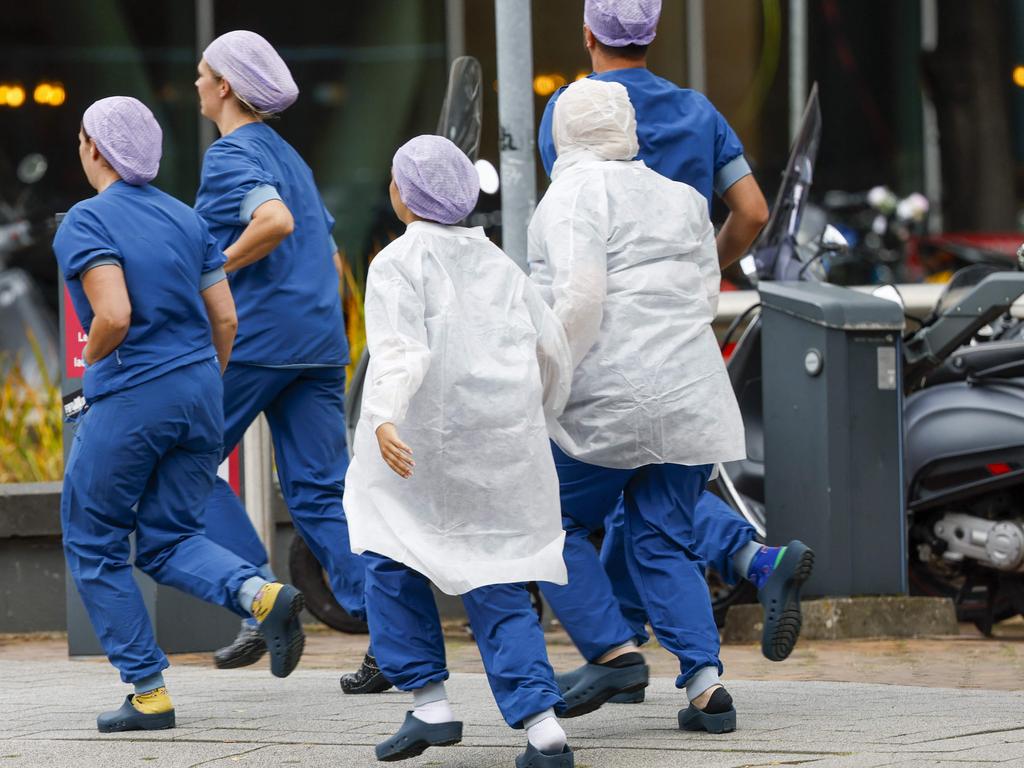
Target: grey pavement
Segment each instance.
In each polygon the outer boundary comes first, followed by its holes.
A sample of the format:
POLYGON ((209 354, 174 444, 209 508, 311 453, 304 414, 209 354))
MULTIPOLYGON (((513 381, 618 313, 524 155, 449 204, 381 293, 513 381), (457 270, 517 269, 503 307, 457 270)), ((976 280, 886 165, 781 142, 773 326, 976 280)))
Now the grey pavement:
MULTIPOLYGON (((96 661, 0 661, 0 768, 23 766, 74 766, 80 768, 231 766, 374 766, 373 746, 399 726, 411 697, 394 691, 377 696, 343 697, 335 674, 327 670, 299 670, 286 680, 273 679, 265 670, 222 671, 177 665, 166 674, 177 712, 178 728, 166 731, 101 736, 94 727, 96 713, 119 705, 128 691, 111 667, 96 661)), ((738 704, 739 730, 719 736, 679 732, 675 722, 682 698, 670 678, 655 678, 642 705, 608 705, 592 715, 563 722, 575 750, 577 768, 644 768, 658 766, 737 768, 744 766, 803 765, 819 768, 879 768, 883 766, 1024 766, 1024 693, 819 682, 730 681, 729 688, 738 704)), ((476 768, 511 766, 526 742, 523 732, 510 729, 502 722, 482 674, 456 673, 449 684, 452 705, 465 723, 464 740, 460 746, 432 749, 404 765, 476 768)))

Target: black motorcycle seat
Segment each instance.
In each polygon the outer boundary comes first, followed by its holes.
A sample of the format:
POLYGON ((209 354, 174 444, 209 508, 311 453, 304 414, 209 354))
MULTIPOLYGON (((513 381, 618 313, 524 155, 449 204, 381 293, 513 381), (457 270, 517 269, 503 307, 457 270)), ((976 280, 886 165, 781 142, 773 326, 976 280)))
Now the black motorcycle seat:
POLYGON ((942 366, 929 373, 925 380, 925 386, 929 386, 965 380, 996 368, 999 372, 990 374, 1002 378, 1019 377, 1024 375, 1024 341, 1012 340, 1010 341, 993 341, 960 348, 944 362, 942 366))

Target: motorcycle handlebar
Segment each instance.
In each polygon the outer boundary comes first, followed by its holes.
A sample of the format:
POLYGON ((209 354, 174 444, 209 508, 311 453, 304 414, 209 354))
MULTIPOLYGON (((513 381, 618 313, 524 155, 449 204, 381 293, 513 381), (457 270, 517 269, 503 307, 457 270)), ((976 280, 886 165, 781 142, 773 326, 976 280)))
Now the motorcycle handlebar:
POLYGON ((906 369, 905 381, 912 384, 928 371, 942 364, 947 357, 970 340, 979 330, 1006 312, 1024 293, 1024 272, 998 272, 987 277, 959 302, 941 315, 932 323, 918 330, 904 342, 904 354, 906 369))

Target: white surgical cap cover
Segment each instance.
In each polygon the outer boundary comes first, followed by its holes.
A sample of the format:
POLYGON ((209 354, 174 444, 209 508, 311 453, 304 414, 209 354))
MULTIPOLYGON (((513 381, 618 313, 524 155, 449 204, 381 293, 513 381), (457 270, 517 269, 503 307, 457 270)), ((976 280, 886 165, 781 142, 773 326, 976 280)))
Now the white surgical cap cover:
POLYGON ((555 105, 553 121, 553 137, 557 153, 561 156, 574 149, 584 148, 606 160, 632 160, 639 152, 635 112, 626 88, 620 83, 585 78, 571 84, 560 96, 555 105))

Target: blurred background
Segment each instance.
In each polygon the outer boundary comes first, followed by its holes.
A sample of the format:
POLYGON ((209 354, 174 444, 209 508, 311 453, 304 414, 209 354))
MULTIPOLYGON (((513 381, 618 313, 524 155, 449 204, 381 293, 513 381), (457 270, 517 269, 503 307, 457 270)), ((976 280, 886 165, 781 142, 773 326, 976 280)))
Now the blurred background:
MULTIPOLYGON (((485 86, 482 159, 499 167, 494 3, 489 0, 377 0, 367 3, 249 0, 142 1, 132 0, 36 0, 6 4, 0 14, 0 408, 0 482, 60 478, 60 460, 29 456, 19 439, 44 417, 14 414, 53 407, 58 299, 55 264, 50 248, 54 215, 91 194, 77 160, 77 133, 82 112, 93 100, 116 93, 138 97, 152 108, 164 130, 164 155, 156 185, 190 204, 195 198, 203 149, 215 138, 214 127, 198 115, 194 69, 206 40, 231 29, 248 28, 267 37, 287 61, 301 90, 300 100, 273 125, 309 162, 337 223, 335 235, 349 266, 349 322, 358 322, 359 290, 369 258, 401 231, 386 195, 390 157, 404 139, 435 130, 451 59, 467 53, 481 60, 485 86)), ((790 93, 818 82, 822 115, 822 138, 812 193, 817 216, 838 225, 862 260, 841 282, 862 283, 945 279, 962 254, 950 253, 949 242, 989 255, 1013 252, 1022 226, 1024 139, 1024 0, 731 0, 724 2, 665 1, 659 33, 648 58, 651 69, 672 81, 704 91, 737 131, 768 199, 772 200, 787 159, 795 117, 803 106, 790 93)), ((532 4, 534 109, 537 121, 552 91, 590 71, 582 36, 582 0, 535 0, 532 4)), ((500 189, 483 195, 474 218, 500 243, 500 189)), ((728 274, 726 287, 743 287, 742 274, 728 274)), ((538 162, 538 196, 548 183, 538 162)))

